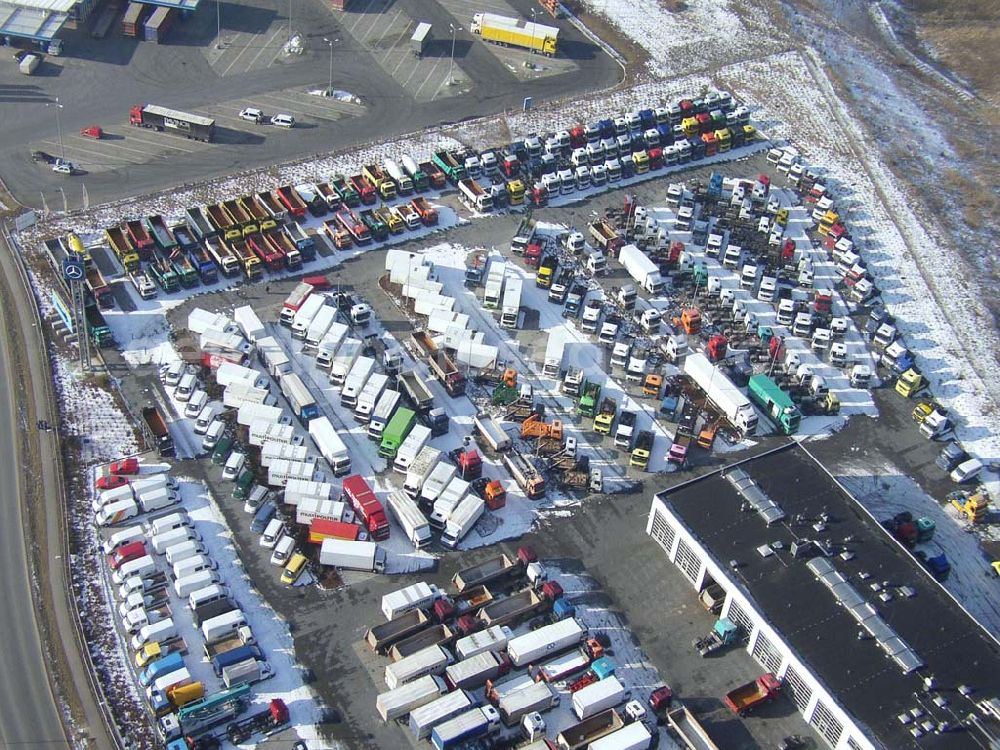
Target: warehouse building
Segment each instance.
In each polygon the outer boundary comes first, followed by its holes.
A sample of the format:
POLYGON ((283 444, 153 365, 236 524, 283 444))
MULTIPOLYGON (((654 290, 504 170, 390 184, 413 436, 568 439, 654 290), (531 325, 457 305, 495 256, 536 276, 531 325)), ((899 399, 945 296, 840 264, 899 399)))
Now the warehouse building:
POLYGON ((1000 725, 990 709, 1000 694, 1000 644, 953 599, 908 551, 898 544, 805 449, 796 443, 653 496, 646 530, 699 593, 715 583, 726 593, 720 614, 740 626, 748 651, 765 671, 774 673, 804 718, 833 749, 912 748, 947 749, 997 747, 1000 725))

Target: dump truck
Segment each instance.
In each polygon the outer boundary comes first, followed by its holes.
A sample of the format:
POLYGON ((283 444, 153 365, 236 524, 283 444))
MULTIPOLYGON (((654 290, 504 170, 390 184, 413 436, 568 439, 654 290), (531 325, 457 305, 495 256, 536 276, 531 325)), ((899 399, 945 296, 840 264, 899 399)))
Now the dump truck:
POLYGON ((543 497, 546 489, 545 480, 534 464, 530 459, 515 448, 502 455, 504 464, 511 473, 520 488, 529 499, 537 499, 543 497))
POLYGON ((680 738, 688 750, 720 750, 690 710, 683 706, 672 710, 667 713, 667 722, 680 738))
POLYGON ((169 131, 187 138, 206 142, 210 142, 214 136, 215 124, 214 119, 182 112, 155 105, 134 105, 129 112, 129 125, 153 129, 160 132, 169 131))
POLYGON ((609 221, 601 219, 588 225, 588 230, 596 246, 610 257, 616 257, 618 251, 624 243, 622 238, 614 227, 609 221))
POLYGON ((746 717, 750 712, 763 703, 771 701, 781 690, 781 684, 773 673, 766 673, 757 678, 728 692, 724 698, 725 705, 735 714, 746 717))
POLYGON ((519 574, 524 568, 524 563, 520 556, 516 558, 512 558, 506 554, 502 554, 476 565, 460 570, 452 578, 452 583, 460 593, 477 586, 483 585, 519 574))
POLYGON ((500 422, 491 415, 480 413, 474 419, 474 423, 478 433, 493 451, 500 452, 508 450, 512 444, 510 437, 503 428, 500 422))
POLYGON ((419 609, 415 609, 404 613, 387 622, 373 626, 367 632, 365 637, 368 644, 374 652, 384 654, 397 642, 407 638, 427 627, 432 622, 424 611, 419 609))
POLYGON ((407 397, 414 410, 418 413, 425 413, 433 407, 433 395, 416 371, 412 370, 399 374, 398 382, 403 392, 407 397))
POLYGON ((439 349, 426 331, 414 331, 411 335, 411 339, 418 349, 426 353, 429 366, 449 394, 454 397, 464 394, 466 385, 465 376, 448 356, 443 349, 439 349))
POLYGON ((143 407, 142 413, 143 421, 148 428, 152 436, 157 449, 160 456, 172 456, 174 453, 174 444, 165 420, 160 409, 157 406, 143 407))
POLYGON ((388 650, 388 655, 391 661, 397 662, 433 646, 449 646, 457 634, 451 628, 444 624, 439 623, 400 640, 388 650))
POLYGON ((476 13, 470 27, 472 33, 480 35, 484 40, 498 45, 519 47, 551 57, 556 55, 559 29, 553 27, 490 13, 476 13))
POLYGON ((590 743, 620 729, 625 725, 623 719, 614 708, 609 708, 563 730, 557 735, 556 743, 561 750, 586 750, 590 743))
POLYGON ((449 151, 442 150, 434 152, 432 156, 432 163, 442 171, 449 182, 453 184, 457 185, 459 181, 466 178, 467 174, 464 165, 449 151))
POLYGON ((496 626, 509 625, 513 627, 527 619, 535 613, 545 608, 550 602, 531 589, 526 589, 511 596, 492 602, 481 610, 477 615, 478 619, 487 626, 496 626))

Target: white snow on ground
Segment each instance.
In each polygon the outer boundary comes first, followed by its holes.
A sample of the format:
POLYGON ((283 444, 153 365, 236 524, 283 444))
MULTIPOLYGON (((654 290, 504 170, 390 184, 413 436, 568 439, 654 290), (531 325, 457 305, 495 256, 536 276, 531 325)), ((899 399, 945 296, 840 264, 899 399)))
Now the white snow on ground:
MULTIPOLYGON (((340 746, 322 740, 315 725, 320 719, 320 706, 312 690, 303 683, 301 671, 295 661, 293 643, 287 625, 256 591, 243 567, 232 540, 232 534, 217 506, 217 499, 211 497, 206 487, 198 482, 182 481, 180 486, 181 504, 187 511, 201 537, 207 556, 217 563, 221 581, 231 589, 233 598, 240 606, 267 661, 274 669, 273 677, 254 685, 249 712, 261 711, 272 698, 281 698, 288 706, 291 724, 301 738, 309 740, 310 746, 334 750, 340 746)), ((167 587, 174 622, 188 649, 185 664, 194 680, 203 682, 207 696, 225 687, 203 655, 204 638, 193 622, 186 600, 178 598, 171 587, 167 587)), ((169 567, 164 558, 156 555, 158 565, 170 578, 169 567)), ((113 585, 106 590, 108 598, 114 600, 113 585)), ((278 576, 282 568, 274 567, 274 575, 278 576)), ((258 744, 253 742, 245 745, 249 747, 258 744)))
MULTIPOLYGON (((851 138, 863 144, 862 134, 842 104, 832 111, 829 102, 837 100, 828 81, 821 76, 819 86, 813 76, 818 67, 812 57, 793 52, 722 69, 720 76, 736 94, 753 105, 756 117, 769 123, 772 137, 794 140, 808 164, 820 168, 833 191, 837 207, 878 284, 886 304, 925 375, 931 381, 934 394, 957 418, 956 436, 972 454, 990 461, 1000 457, 1000 435, 996 429, 1000 371, 982 364, 994 361, 1000 339, 971 282, 947 274, 954 251, 945 240, 929 235, 891 175, 873 151, 865 151, 859 161, 851 147, 851 138), (847 132, 837 124, 838 118, 851 129, 847 132), (935 278, 933 291, 926 277, 935 278)), ((997 489, 996 477, 991 477, 991 490, 997 489)))
POLYGON ((910 511, 916 517, 927 516, 937 524, 934 537, 929 543, 917 545, 917 550, 923 550, 930 556, 944 552, 951 564, 951 572, 943 585, 954 598, 981 624, 996 636, 1000 636, 1000 599, 996 595, 997 582, 989 567, 990 560, 985 557, 976 535, 969 533, 968 523, 949 505, 943 505, 924 493, 912 478, 900 474, 891 464, 872 466, 848 459, 836 468, 837 479, 880 521, 893 517, 897 512, 910 511))
POLYGON ((610 20, 621 32, 641 46, 651 56, 647 66, 654 75, 668 77, 684 73, 694 68, 706 68, 713 64, 730 61, 750 48, 759 49, 763 46, 773 52, 782 46, 771 34, 766 37, 753 31, 736 11, 735 6, 743 4, 729 0, 689 0, 679 4, 683 9, 672 13, 661 0, 583 0, 582 5, 589 10, 610 20))

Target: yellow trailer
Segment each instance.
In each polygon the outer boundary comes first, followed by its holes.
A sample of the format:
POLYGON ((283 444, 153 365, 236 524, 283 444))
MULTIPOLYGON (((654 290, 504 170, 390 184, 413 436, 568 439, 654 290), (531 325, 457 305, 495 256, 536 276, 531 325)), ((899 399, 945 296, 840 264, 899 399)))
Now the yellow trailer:
POLYGON ((503 45, 521 47, 550 56, 555 56, 557 47, 558 29, 553 27, 489 13, 474 14, 471 29, 473 33, 481 35, 484 40, 503 45))

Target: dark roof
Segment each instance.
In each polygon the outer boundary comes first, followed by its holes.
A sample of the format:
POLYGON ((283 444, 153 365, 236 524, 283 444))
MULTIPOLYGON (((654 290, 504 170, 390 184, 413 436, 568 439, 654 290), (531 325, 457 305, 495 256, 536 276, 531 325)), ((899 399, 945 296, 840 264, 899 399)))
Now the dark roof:
POLYGON ((974 701, 1000 694, 1000 649, 995 641, 926 574, 919 562, 899 546, 798 444, 739 465, 784 512, 785 518, 769 527, 726 477, 717 473, 660 495, 723 568, 736 560, 737 568, 728 572, 757 603, 758 609, 836 699, 861 725, 865 725, 888 748, 982 748, 970 733, 956 732, 914 739, 897 715, 920 705, 936 717, 955 723, 976 710, 974 701), (790 543, 803 538, 829 541, 839 554, 842 540, 855 557, 846 561, 837 554, 826 558, 915 654, 925 667, 909 674, 871 638, 857 639, 863 628, 807 566, 808 558, 792 558, 790 543), (874 581, 912 588, 915 593, 910 599, 894 591, 891 601, 883 603, 871 586, 874 581), (923 677, 932 674, 949 705, 939 709, 922 693, 923 677), (781 541, 785 547, 766 559, 757 548, 781 541), (825 531, 817 532, 813 526, 824 512, 829 515, 825 531), (968 699, 955 690, 961 684, 976 690, 968 699))

